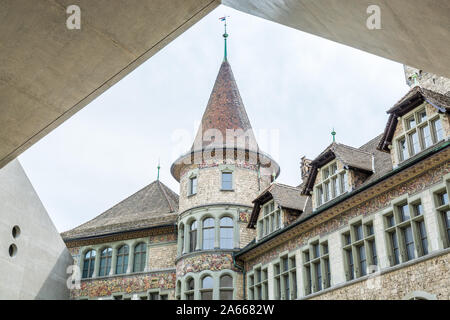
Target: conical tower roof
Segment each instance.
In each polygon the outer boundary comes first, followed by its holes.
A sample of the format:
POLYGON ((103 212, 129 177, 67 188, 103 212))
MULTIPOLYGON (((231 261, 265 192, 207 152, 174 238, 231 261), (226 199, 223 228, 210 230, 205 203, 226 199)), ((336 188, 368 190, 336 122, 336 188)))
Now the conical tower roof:
POLYGON ((224 60, 221 66, 218 74, 198 131, 191 149, 191 151, 199 151, 203 149, 222 147, 243 149, 257 152, 258 148, 254 134, 249 120, 230 65, 228 61, 224 60))

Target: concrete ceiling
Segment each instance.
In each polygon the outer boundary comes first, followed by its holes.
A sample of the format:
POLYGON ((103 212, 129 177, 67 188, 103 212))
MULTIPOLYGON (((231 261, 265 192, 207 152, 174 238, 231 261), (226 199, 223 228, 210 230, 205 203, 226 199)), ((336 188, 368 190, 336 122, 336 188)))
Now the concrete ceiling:
MULTIPOLYGON (((36 1, 22 0, 1 0, 0 5, 0 168, 13 159, 94 99, 219 5, 221 0, 43 0, 36 1), (75 3, 81 7, 81 30, 67 30, 66 25, 66 7, 75 3)), ((222 0, 224 4, 245 12, 406 64, 445 76, 450 77, 450 2, 445 0, 270 0, 222 0), (381 30, 368 30, 366 26, 367 7, 374 4, 381 7, 381 30)))

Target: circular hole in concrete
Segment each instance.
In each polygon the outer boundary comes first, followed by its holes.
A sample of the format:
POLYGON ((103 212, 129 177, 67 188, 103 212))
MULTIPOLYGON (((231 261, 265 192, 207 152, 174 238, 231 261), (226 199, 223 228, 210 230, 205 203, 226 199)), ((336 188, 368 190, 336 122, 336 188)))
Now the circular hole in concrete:
POLYGON ((19 226, 17 226, 17 225, 13 227, 12 230, 12 234, 13 238, 18 238, 20 235, 20 231, 21 233, 19 226))
POLYGON ((14 257, 17 253, 17 246, 15 244, 11 244, 9 247, 9 253, 10 257, 14 257))

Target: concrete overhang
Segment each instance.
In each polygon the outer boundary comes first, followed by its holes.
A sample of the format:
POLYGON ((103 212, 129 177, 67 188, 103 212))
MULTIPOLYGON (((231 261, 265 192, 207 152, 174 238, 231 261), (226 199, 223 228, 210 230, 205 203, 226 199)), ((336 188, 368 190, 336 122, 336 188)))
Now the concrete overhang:
POLYGON ((221 3, 250 14, 257 16, 371 53, 443 76, 450 77, 450 1, 431 0, 213 0, 1 0, 0 8, 0 168, 17 156, 90 102, 145 61, 211 11, 221 3), (80 5, 82 18, 81 30, 67 30, 66 25, 66 8, 72 4, 80 5), (381 30, 369 30, 366 26, 368 5, 378 5, 381 10, 381 30))

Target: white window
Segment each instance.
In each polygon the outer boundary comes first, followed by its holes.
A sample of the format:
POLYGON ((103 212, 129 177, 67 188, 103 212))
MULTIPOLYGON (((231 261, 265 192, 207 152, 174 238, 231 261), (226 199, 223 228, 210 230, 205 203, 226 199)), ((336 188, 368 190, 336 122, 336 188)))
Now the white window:
POLYGON ((423 150, 444 139, 444 136, 441 119, 439 113, 429 118, 425 108, 423 108, 418 111, 415 111, 404 117, 404 134, 397 138, 397 148, 399 161, 403 161, 415 155, 423 150))
POLYGON ((391 266, 414 259, 418 257, 426 255, 429 251, 429 247, 426 227, 423 215, 423 208, 422 204, 419 200, 412 203, 402 203, 394 206, 394 210, 384 216, 385 229, 388 246, 388 256, 391 266))
POLYGON ((349 280, 367 275, 369 273, 375 272, 377 269, 369 266, 378 266, 378 261, 373 224, 372 221, 364 223, 360 222, 352 224, 349 231, 343 233, 343 250, 345 262, 345 269, 346 279, 349 280))
POLYGON ((194 176, 189 179, 189 195, 193 195, 197 193, 197 185, 198 179, 197 181, 197 176, 194 176))
POLYGON ((279 208, 275 204, 273 200, 272 200, 265 204, 261 208, 260 214, 262 214, 262 219, 258 222, 259 234, 260 238, 265 236, 281 228, 281 212, 279 208))
POLYGON ((332 163, 321 169, 322 175, 322 181, 315 186, 315 190, 317 207, 335 198, 344 193, 348 190, 348 177, 347 172, 345 169, 338 171, 337 164, 336 160, 332 163))
POLYGON ((222 178, 221 189, 224 190, 233 190, 233 173, 231 172, 222 172, 221 174, 222 178))
POLYGON ((329 256, 328 245, 328 241, 321 242, 317 241, 310 244, 308 249, 303 251, 303 278, 305 286, 305 295, 320 291, 326 288, 330 287, 331 274, 329 256))

